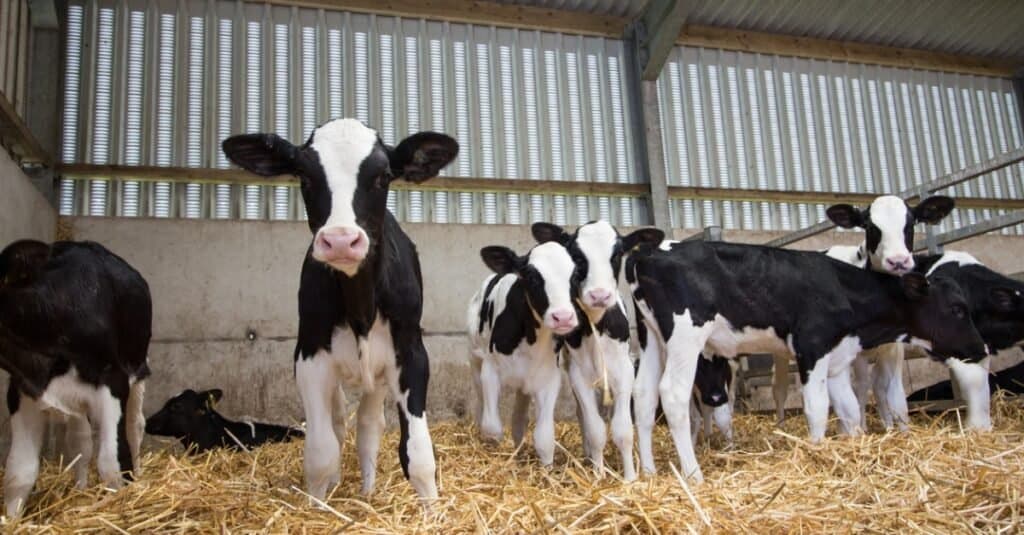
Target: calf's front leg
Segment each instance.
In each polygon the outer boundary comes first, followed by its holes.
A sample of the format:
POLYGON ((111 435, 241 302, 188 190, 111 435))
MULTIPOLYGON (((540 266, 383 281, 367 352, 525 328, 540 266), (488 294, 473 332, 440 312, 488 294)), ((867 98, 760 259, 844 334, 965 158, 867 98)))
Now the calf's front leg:
POLYGON ((397 388, 394 393, 397 402, 401 432, 399 444, 399 458, 405 475, 421 500, 431 500, 437 498, 438 494, 436 482, 436 464, 432 442, 427 422, 426 407, 427 389, 429 381, 429 364, 427 354, 422 342, 418 340, 403 358, 399 357, 400 367, 398 377, 397 388))

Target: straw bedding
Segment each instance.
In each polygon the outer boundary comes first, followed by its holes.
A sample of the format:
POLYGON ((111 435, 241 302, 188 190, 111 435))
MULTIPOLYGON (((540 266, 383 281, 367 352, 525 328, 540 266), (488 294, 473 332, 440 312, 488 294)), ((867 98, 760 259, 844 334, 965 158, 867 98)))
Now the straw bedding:
MULTIPOLYGON (((994 432, 963 434, 955 412, 938 417, 916 416, 911 433, 875 433, 857 438, 830 438, 820 445, 808 445, 803 417, 792 417, 778 430, 766 415, 736 415, 736 449, 723 453, 716 439, 697 448, 706 483, 684 486, 671 468, 677 461, 667 429, 659 425, 654 438, 660 474, 625 485, 611 475, 597 482, 580 457, 579 431, 574 423, 559 423, 555 469, 541 469, 527 447, 515 453, 509 440, 498 446, 481 444, 472 425, 458 422, 438 423, 432 429, 437 451, 441 497, 428 511, 421 507, 402 475, 395 453, 396 430, 388 432, 382 444, 377 490, 369 499, 359 496, 359 471, 351 431, 343 455, 343 482, 328 499, 326 508, 310 507, 302 489, 301 442, 265 446, 251 452, 219 452, 189 457, 168 449, 144 454, 145 471, 140 480, 116 493, 97 487, 81 491, 73 489, 73 471, 52 462, 45 465, 23 520, 6 528, 16 532, 334 532, 530 533, 535 532, 754 532, 829 531, 1020 532, 1024 502, 1024 416, 1018 404, 999 398, 993 404, 994 432)), ((605 454, 613 469, 618 467, 617 452, 610 444, 605 454)))

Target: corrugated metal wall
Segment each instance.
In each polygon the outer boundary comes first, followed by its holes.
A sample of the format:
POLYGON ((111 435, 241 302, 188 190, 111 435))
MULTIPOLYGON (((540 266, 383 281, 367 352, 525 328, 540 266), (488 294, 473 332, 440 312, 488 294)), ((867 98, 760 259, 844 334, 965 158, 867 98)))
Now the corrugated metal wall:
MULTIPOLYGON (((415 130, 432 129, 453 134, 462 144, 459 158, 445 172, 452 176, 616 182, 634 182, 622 70, 622 43, 615 40, 230 1, 122 1, 72 2, 69 8, 63 158, 64 162, 227 168, 218 143, 235 132, 273 131, 294 142, 303 142, 318 123, 339 116, 355 117, 378 129, 385 142, 394 143, 415 130)), ((63 185, 61 213, 290 219, 304 216, 295 188, 283 186, 240 186, 97 180, 63 185)), ((483 193, 394 191, 389 204, 402 221, 521 223, 538 220, 574 223, 602 217, 630 226, 641 213, 640 199, 483 193)))
MULTIPOLYGON (((64 162, 209 168, 228 168, 218 143, 235 132, 273 131, 297 143, 327 117, 354 116, 377 128, 390 144, 419 129, 437 129, 454 135, 462 145, 460 156, 446 171, 449 176, 636 183, 624 82, 622 42, 617 40, 232 1, 92 0, 69 4, 62 158, 64 162)), ((1009 80, 704 49, 676 47, 658 82, 669 184, 763 189, 879 193, 895 192, 1023 145, 1020 120, 1009 80)), ((129 216, 299 219, 305 216, 295 188, 286 186, 91 180, 64 182, 61 193, 61 213, 129 216)), ((542 219, 570 225, 601 216, 621 225, 650 224, 644 199, 527 194, 393 191, 389 204, 401 221, 521 224, 542 219)), ((728 228, 791 230, 822 220, 825 207, 759 202, 672 200, 671 212, 675 225, 693 228, 719 223, 728 228)), ((956 196, 1004 197, 1024 193, 1024 165, 1017 165, 955 188, 956 196)), ((994 214, 958 209, 943 227, 957 227, 994 214)))
MULTIPOLYGON (((1010 80, 676 46, 658 80, 667 176, 672 185, 828 192, 895 193, 1022 146, 1020 118, 1010 80)), ((792 230, 824 219, 824 205, 680 200, 670 206, 674 222, 688 228, 721 223, 726 228, 792 230)), ((957 197, 1018 198, 1024 191, 1024 165, 1017 164, 944 192, 957 197)), ((956 210, 940 229, 958 227, 994 215, 992 210, 956 210)))

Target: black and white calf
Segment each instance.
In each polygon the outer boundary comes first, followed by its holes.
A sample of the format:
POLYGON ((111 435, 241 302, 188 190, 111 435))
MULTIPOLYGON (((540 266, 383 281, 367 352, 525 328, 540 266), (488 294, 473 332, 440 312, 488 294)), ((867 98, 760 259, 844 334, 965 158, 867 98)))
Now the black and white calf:
POLYGON ((511 432, 518 445, 525 435, 530 400, 534 400, 536 413, 534 445, 541 464, 547 466, 554 461, 554 411, 561 383, 561 375, 556 356, 556 336, 570 334, 579 323, 573 300, 578 282, 576 267, 567 250, 559 243, 549 242, 534 246, 526 256, 519 257, 510 249, 500 246, 485 247, 481 251, 482 260, 495 274, 488 277, 471 300, 467 312, 467 328, 470 346, 470 358, 478 401, 478 421, 480 432, 486 440, 501 441, 503 433, 498 404, 502 387, 507 386, 517 392, 511 432))
POLYGON ((725 437, 727 447, 732 446, 733 442, 732 415, 735 396, 733 389, 733 361, 714 354, 710 359, 703 355, 698 360, 694 381, 694 392, 691 398, 691 432, 695 445, 701 430, 709 440, 713 432, 712 423, 725 437))
POLYGON ((446 135, 430 132, 415 133, 394 147, 386 146, 375 131, 353 119, 336 119, 317 127, 303 146, 296 146, 274 134, 235 135, 222 143, 229 160, 262 177, 289 173, 299 178, 313 240, 303 261, 299 293, 299 330, 295 358, 295 373, 307 420, 304 467, 308 492, 320 500, 340 478, 340 459, 345 429, 344 395, 338 385, 363 388, 359 406, 357 444, 365 494, 374 489, 377 453, 385 424, 382 405, 389 390, 397 402, 401 435, 398 452, 403 471, 421 499, 437 497, 435 460, 426 418, 426 398, 430 367, 421 334, 422 278, 415 246, 386 207, 389 185, 396 177, 418 183, 433 177, 458 154, 458 143, 446 135))
POLYGON ((214 405, 222 398, 223 392, 219 388, 198 392, 188 389, 168 400, 160 410, 146 419, 145 432, 152 435, 173 437, 179 440, 187 452, 199 453, 218 448, 239 449, 256 447, 267 442, 283 442, 295 437, 304 437, 303 431, 290 427, 257 422, 229 420, 215 410, 214 405))
POLYGON ((12 443, 7 460, 4 485, 6 511, 9 518, 19 515, 38 475, 40 450, 48 412, 70 416, 70 444, 80 455, 75 476, 80 487, 87 485, 94 427, 98 435, 97 469, 104 484, 115 489, 123 484, 122 475, 139 468, 138 457, 144 426, 142 407, 145 379, 150 374, 146 359, 151 331, 152 304, 147 283, 135 269, 99 244, 88 242, 57 242, 51 245, 27 240, 12 243, 0 253, 0 366, 11 374, 6 400, 11 416, 12 443))
MULTIPOLYGON (((901 275, 915 268, 915 260, 912 254, 914 242, 914 229, 917 223, 938 224, 955 206, 954 200, 945 196, 929 196, 914 207, 895 195, 878 196, 865 210, 846 204, 837 204, 829 207, 826 212, 829 219, 838 226, 846 229, 859 228, 865 229, 865 240, 858 246, 836 245, 824 251, 828 256, 855 266, 893 275, 901 275)), ((902 381, 903 345, 893 344, 878 347, 858 357, 853 364, 853 385, 858 398, 863 426, 867 391, 873 385, 879 407, 889 404, 897 408, 899 413, 906 416, 906 404, 902 381), (876 371, 873 382, 868 371, 872 359, 876 371)), ((788 355, 775 355, 775 370, 774 395, 779 421, 783 420, 786 395, 788 389, 788 355)), ((907 421, 897 417, 897 424, 902 429, 907 429, 907 421)), ((891 419, 885 427, 893 425, 891 419)))
POLYGON ((804 404, 812 442, 824 437, 830 396, 845 430, 856 429, 859 423, 858 405, 849 383, 848 367, 860 349, 906 338, 942 354, 976 357, 984 354, 984 346, 967 313, 965 298, 954 281, 939 277, 930 284, 922 275, 912 272, 900 278, 883 275, 839 262, 819 253, 724 243, 684 242, 657 249, 653 244, 641 246, 626 258, 626 276, 650 338, 643 356, 634 392, 641 465, 646 472, 654 472, 651 432, 659 393, 684 474, 702 480, 689 431, 689 409, 697 360, 704 348, 731 359, 739 353, 783 353, 788 351, 796 357, 802 381, 804 404))
MULTIPOLYGON (((970 315, 990 353, 982 359, 961 358, 936 352, 936 358, 943 361, 950 369, 967 406, 967 427, 971 429, 991 430, 989 374, 990 357, 1024 342, 1024 283, 1002 275, 988 268, 968 253, 956 251, 948 251, 940 255, 920 255, 916 257, 918 270, 927 274, 930 279, 942 277, 955 280, 963 290, 967 300, 970 315)), ((893 407, 879 405, 883 419, 887 416, 884 411, 896 411, 893 407)), ((905 418, 903 414, 895 413, 888 418, 905 418)))
POLYGON ((661 230, 643 229, 622 237, 612 225, 604 221, 593 221, 581 226, 571 235, 561 227, 546 223, 535 223, 532 227, 533 236, 539 243, 558 242, 566 248, 576 265, 576 276, 579 282, 572 297, 576 302, 581 321, 578 328, 564 338, 568 355, 568 374, 577 404, 586 456, 591 459, 599 476, 604 472, 603 452, 607 437, 607 430, 601 415, 597 394, 603 398, 605 387, 614 404, 611 421, 612 440, 621 453, 624 479, 629 482, 636 478, 633 456, 633 425, 630 405, 634 378, 634 367, 629 352, 629 326, 623 303, 618 291, 618 280, 624 252, 635 246, 641 235, 658 233, 647 239, 660 239, 661 230))

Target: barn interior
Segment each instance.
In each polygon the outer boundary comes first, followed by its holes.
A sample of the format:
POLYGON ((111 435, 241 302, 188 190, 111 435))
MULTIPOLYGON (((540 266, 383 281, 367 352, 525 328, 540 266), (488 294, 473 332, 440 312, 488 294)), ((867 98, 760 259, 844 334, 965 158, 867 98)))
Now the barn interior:
MULTIPOLYGON (((469 421, 472 405, 465 319, 467 302, 488 272, 477 252, 485 245, 502 244, 524 252, 533 244, 528 225, 547 220, 570 228, 594 219, 607 219, 621 231, 651 225, 678 239, 709 239, 817 250, 836 244, 858 244, 863 233, 835 229, 823 212, 832 203, 866 205, 879 194, 896 194, 912 202, 936 194, 954 196, 958 208, 938 225, 917 227, 919 250, 966 250, 997 272, 1022 277, 1024 257, 1024 3, 1009 0, 867 1, 507 0, 391 0, 0 0, 0 245, 20 239, 97 241, 135 265, 151 285, 154 309, 146 414, 185 388, 225 390, 218 409, 229 415, 296 425, 304 418, 293 375, 299 269, 311 237, 297 181, 289 176, 258 178, 228 163, 220 141, 237 132, 274 132, 298 144, 329 117, 355 117, 376 128, 386 144, 425 129, 447 132, 460 142, 460 156, 442 175, 424 184, 395 183, 387 204, 418 247, 424 275, 424 338, 432 362, 428 405, 433 423, 469 421)), ((752 358, 745 362, 741 406, 753 413, 771 411, 770 373, 752 358)), ((921 356, 904 363, 907 392, 950 377, 948 368, 921 356)), ((1020 439, 1020 418, 1008 408, 998 426, 1000 445, 1020 439)), ((697 530, 705 519, 696 488, 671 498, 692 514, 697 530)), ((995 519, 1020 510, 1020 485, 977 491, 1017 496, 995 519)), ((974 526, 951 506, 931 525, 974 526)), ((571 391, 564 384, 557 414, 565 421, 574 419, 571 391)), ((1019 364, 1024 356, 1018 349, 994 359, 993 370, 1019 364)), ((489 518, 465 510, 466 530, 488 529, 489 518)), ((541 514, 534 524, 504 524, 506 530, 555 529, 541 514)), ((610 528, 606 510, 573 527, 610 528)), ((0 454, 6 454, 9 438, 6 410, 0 418, 0 454)), ((764 431, 778 449, 807 445, 764 431)), ((936 485, 936 501, 952 488, 924 477, 914 489, 936 485)), ((717 503, 718 520, 739 505, 717 503)), ((801 407, 795 378, 788 406, 801 407)), ((715 452, 717 469, 728 470, 731 462, 715 452)), ((649 530, 641 520, 615 529, 649 530)), ((804 462, 833 456, 813 449, 804 462)), ((138 524, 106 517, 121 530, 138 524)), ((671 517, 648 526, 665 530, 671 517)))

